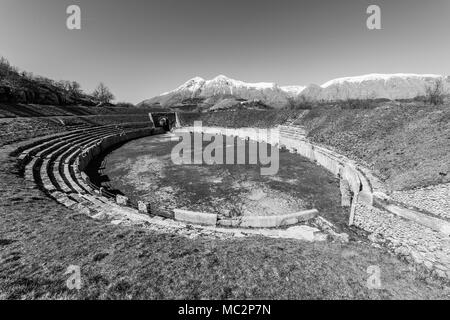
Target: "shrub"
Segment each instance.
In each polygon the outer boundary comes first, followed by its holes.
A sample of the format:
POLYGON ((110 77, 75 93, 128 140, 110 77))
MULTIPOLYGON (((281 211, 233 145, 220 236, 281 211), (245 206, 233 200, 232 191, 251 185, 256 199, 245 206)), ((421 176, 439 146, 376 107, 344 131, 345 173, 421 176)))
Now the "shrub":
POLYGON ((16 67, 12 66, 11 65, 7 59, 3 57, 0 57, 0 77, 1 79, 8 78, 13 75, 17 75, 18 74, 18 70, 16 67))
POLYGON ((58 87, 74 97, 78 97, 82 96, 83 92, 79 83, 75 81, 71 81, 61 80, 54 84, 58 87))
POLYGON ((134 108, 135 106, 134 104, 127 102, 119 102, 115 104, 116 107, 129 108, 134 108))
POLYGON ((371 109, 377 107, 378 104, 373 100, 369 99, 346 99, 341 105, 342 109, 371 109))
POLYGON ((313 105, 313 103, 307 100, 308 99, 304 96, 301 96, 297 99, 296 99, 292 97, 287 98, 287 100, 288 102, 286 107, 291 110, 303 110, 312 109, 313 105))
POLYGON ((425 90, 426 94, 426 101, 431 104, 434 105, 440 105, 442 104, 444 100, 443 87, 443 83, 442 79, 437 79, 431 86, 427 86, 425 90))

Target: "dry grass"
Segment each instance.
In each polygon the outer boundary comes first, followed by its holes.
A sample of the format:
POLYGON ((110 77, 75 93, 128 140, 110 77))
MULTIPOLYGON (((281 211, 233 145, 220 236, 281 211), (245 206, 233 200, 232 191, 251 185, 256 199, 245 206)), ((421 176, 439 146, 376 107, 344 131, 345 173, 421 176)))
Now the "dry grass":
MULTIPOLYGON (((391 299, 408 298, 413 299, 450 298, 449 283, 434 278, 421 269, 414 271, 410 264, 391 255, 381 248, 373 248, 366 242, 351 241, 347 244, 329 243, 310 243, 293 240, 253 237, 228 240, 190 239, 173 234, 159 233, 147 230, 141 226, 115 226, 103 221, 96 221, 63 207, 50 199, 31 182, 27 182, 18 176, 14 158, 7 156, 15 148, 8 146, 0 149, 0 299, 106 299, 111 298, 132 299, 258 298, 277 299, 391 299), (82 290, 70 291, 65 284, 67 277, 64 273, 69 265, 80 265, 82 274, 82 290), (382 290, 369 290, 366 285, 368 275, 366 271, 369 265, 378 265, 381 269, 382 290)), ((404 106, 396 110, 388 108, 355 111, 329 110, 312 111, 304 123, 310 130, 311 139, 332 145, 349 154, 370 161, 393 183, 404 185, 411 180, 395 178, 424 170, 429 178, 422 181, 437 181, 433 169, 448 164, 447 139, 449 119, 448 108, 440 107, 429 108, 404 106), (426 159, 414 169, 409 164, 416 160, 426 159), (388 156, 394 150, 401 150, 403 154, 388 156)))
POLYGON ((337 107, 323 107, 314 109, 301 120, 300 124, 305 126, 309 131, 308 135, 313 141, 331 146, 352 158, 361 159, 378 172, 391 188, 396 190, 449 182, 450 176, 450 109, 449 105, 437 106, 432 106, 419 103, 406 103, 398 105, 390 103, 382 103, 378 107, 369 109, 356 109, 350 110, 337 107))
POLYGON ((12 149, 3 148, 0 153, 0 262, 0 297, 8 299, 107 299, 111 298, 128 299, 191 299, 208 298, 213 299, 256 298, 279 299, 344 299, 449 298, 449 285, 432 278, 425 273, 415 271, 406 263, 390 255, 383 250, 371 247, 366 243, 353 242, 343 245, 335 243, 309 243, 301 241, 255 237, 228 240, 190 239, 173 234, 155 233, 139 226, 115 226, 102 221, 96 221, 63 207, 45 196, 33 183, 25 181, 15 174, 15 160, 6 156, 12 149), (67 277, 64 273, 69 265, 80 265, 82 274, 82 290, 70 291, 65 284, 67 277), (379 265, 382 271, 382 290, 369 290, 366 285, 368 276, 366 272, 368 265, 379 265))

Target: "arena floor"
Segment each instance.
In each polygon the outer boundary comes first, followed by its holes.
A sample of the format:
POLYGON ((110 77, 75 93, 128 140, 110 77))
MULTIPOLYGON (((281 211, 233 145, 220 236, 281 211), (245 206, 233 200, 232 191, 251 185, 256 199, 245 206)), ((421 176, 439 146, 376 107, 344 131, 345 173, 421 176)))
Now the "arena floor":
MULTIPOLYGON (((169 212, 176 208, 205 212, 217 213, 225 217, 247 215, 272 215, 292 213, 313 208, 318 209, 321 215, 337 224, 345 225, 348 220, 348 209, 340 206, 339 180, 323 168, 298 155, 283 151, 279 153, 279 169, 276 175, 261 175, 260 165, 244 164, 226 164, 200 165, 190 164, 176 165, 171 160, 171 152, 177 141, 171 141, 172 134, 146 137, 127 143, 106 156, 105 168, 103 172, 109 178, 108 185, 122 192, 136 200, 143 200, 151 203, 153 207, 169 212)), ((250 151, 246 143, 246 160, 250 151)))

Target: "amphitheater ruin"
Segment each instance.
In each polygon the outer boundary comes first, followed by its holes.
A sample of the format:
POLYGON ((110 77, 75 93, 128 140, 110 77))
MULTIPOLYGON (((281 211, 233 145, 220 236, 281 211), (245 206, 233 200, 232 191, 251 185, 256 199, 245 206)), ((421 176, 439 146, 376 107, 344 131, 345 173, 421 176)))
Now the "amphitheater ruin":
MULTIPOLYGON (((330 222, 320 216, 320 212, 314 209, 281 215, 265 216, 248 216, 229 218, 221 217, 216 214, 180 209, 175 209, 171 215, 161 216, 154 215, 148 203, 141 201, 133 204, 126 195, 116 193, 92 182, 87 169, 100 156, 130 140, 165 133, 169 129, 176 132, 195 132, 196 128, 186 125, 182 127, 176 114, 162 114, 154 113, 151 127, 146 123, 127 123, 90 126, 84 125, 75 127, 70 130, 21 142, 15 148, 12 153, 16 158, 26 180, 33 182, 47 194, 58 202, 69 208, 98 219, 108 216, 113 224, 146 222, 151 228, 191 235, 185 226, 190 225, 195 228, 197 236, 240 237, 251 235, 284 238, 293 238, 311 241, 322 241, 328 237, 343 241, 349 241, 345 233, 339 233, 330 222), (314 227, 301 223, 314 220, 314 227), (174 128, 170 128, 165 121, 169 121, 174 128)), ((447 219, 429 215, 400 203, 388 194, 382 182, 368 169, 354 161, 328 148, 315 144, 308 139, 303 127, 287 124, 276 127, 268 141, 247 128, 202 127, 202 133, 216 135, 231 134, 242 139, 268 143, 276 143, 278 147, 300 155, 321 166, 340 179, 341 205, 349 208, 348 223, 370 233, 369 239, 375 243, 383 244, 396 254, 409 257, 418 264, 422 265, 441 278, 450 278, 450 224, 447 219)))

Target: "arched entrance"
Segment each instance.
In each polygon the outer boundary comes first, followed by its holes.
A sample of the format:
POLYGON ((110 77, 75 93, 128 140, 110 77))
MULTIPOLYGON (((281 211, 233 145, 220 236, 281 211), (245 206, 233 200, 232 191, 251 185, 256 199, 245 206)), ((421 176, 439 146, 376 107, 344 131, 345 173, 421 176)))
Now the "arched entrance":
POLYGON ((162 128, 166 131, 170 131, 170 122, 168 118, 164 117, 163 117, 159 119, 159 126, 164 127, 162 128))

